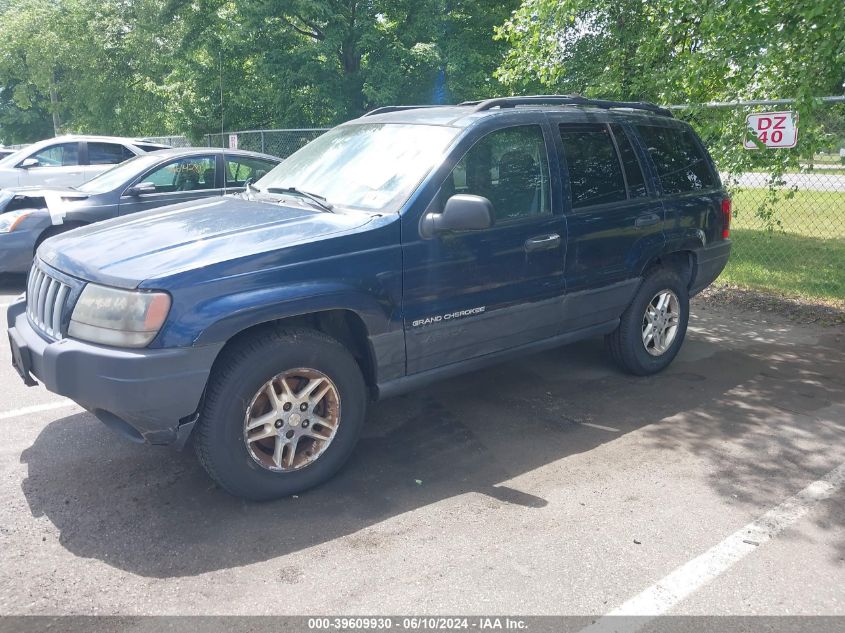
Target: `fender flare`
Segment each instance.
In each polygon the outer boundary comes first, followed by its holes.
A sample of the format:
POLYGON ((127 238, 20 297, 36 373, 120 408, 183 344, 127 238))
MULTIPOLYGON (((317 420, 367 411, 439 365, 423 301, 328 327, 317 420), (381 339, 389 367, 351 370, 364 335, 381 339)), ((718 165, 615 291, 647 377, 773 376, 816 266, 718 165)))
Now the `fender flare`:
POLYGON ((690 256, 688 263, 691 275, 694 276, 695 268, 697 264, 697 254, 701 249, 705 247, 707 241, 706 236, 701 229, 695 229, 689 228, 683 234, 673 236, 665 242, 659 253, 655 254, 643 263, 640 270, 640 274, 644 275, 647 270, 658 260, 681 253, 688 253, 690 256))
POLYGON ((361 319, 366 329, 368 337, 387 332, 390 325, 390 308, 386 302, 381 302, 373 295, 343 284, 307 284, 249 291, 217 298, 196 307, 199 314, 209 314, 226 315, 219 319, 209 321, 194 341, 195 345, 224 343, 239 333, 252 327, 282 319, 308 315, 331 310, 343 310, 351 312, 361 319))

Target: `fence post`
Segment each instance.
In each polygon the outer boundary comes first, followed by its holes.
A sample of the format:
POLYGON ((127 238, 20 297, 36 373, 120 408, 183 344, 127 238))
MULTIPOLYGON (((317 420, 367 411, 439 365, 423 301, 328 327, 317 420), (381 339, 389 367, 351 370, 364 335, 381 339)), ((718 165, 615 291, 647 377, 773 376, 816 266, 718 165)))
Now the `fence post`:
POLYGON ((264 131, 261 131, 261 152, 266 154, 265 149, 265 135, 264 131))

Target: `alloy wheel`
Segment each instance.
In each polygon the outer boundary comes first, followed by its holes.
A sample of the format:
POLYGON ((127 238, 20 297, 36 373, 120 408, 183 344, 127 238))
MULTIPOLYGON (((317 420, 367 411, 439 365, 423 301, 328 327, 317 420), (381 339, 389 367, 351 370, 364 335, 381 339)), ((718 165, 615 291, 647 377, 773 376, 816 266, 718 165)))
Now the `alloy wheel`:
POLYGON ((317 460, 326 450, 336 435, 340 420, 340 396, 337 388, 330 378, 318 370, 307 368, 297 368, 280 373, 264 384, 253 397, 244 417, 244 440, 251 457, 262 467, 275 472, 289 472, 302 469, 317 460))

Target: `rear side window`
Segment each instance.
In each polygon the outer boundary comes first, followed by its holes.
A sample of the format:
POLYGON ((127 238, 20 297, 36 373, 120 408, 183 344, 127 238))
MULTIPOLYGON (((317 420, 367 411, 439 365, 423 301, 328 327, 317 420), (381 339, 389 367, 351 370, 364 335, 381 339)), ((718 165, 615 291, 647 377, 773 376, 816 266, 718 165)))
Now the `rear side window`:
POLYGON ((629 194, 631 198, 644 197, 648 195, 643 174, 642 169, 633 147, 627 135, 619 124, 611 124, 611 129, 615 138, 625 173, 629 194))
POLYGON ((232 157, 226 156, 225 160, 226 168, 226 185, 229 187, 242 187, 249 178, 254 183, 265 175, 277 165, 273 162, 259 159, 242 157, 232 157))
POLYGON ((665 194, 677 194, 715 187, 715 179, 709 165, 708 160, 689 129, 657 127, 646 125, 637 125, 636 128, 643 140, 653 161, 665 194))
POLYGON ((122 145, 113 143, 93 142, 88 142, 88 161, 90 165, 118 164, 135 156, 130 150, 122 145))
POLYGON ((600 124, 563 124, 559 126, 569 175, 573 209, 627 200, 625 183, 619 159, 607 126, 600 124))

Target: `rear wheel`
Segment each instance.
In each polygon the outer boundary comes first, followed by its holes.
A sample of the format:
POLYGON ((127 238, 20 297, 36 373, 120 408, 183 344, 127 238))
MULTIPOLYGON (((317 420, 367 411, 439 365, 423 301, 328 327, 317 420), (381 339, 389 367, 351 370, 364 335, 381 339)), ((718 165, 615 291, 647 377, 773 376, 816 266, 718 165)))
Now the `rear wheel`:
POLYGON ((340 343, 319 332, 301 329, 266 331, 248 338, 224 351, 211 378, 194 440, 197 455, 208 473, 223 488, 235 495, 255 500, 266 500, 295 494, 320 483, 331 477, 349 457, 359 437, 365 416, 367 391, 357 362, 340 343))
POLYGON ((689 315, 689 298, 686 286, 673 270, 658 268, 647 274, 633 300, 622 316, 618 328, 606 337, 609 350, 616 363, 624 370, 635 375, 649 375, 660 371, 670 364, 679 351, 685 337, 689 315))

